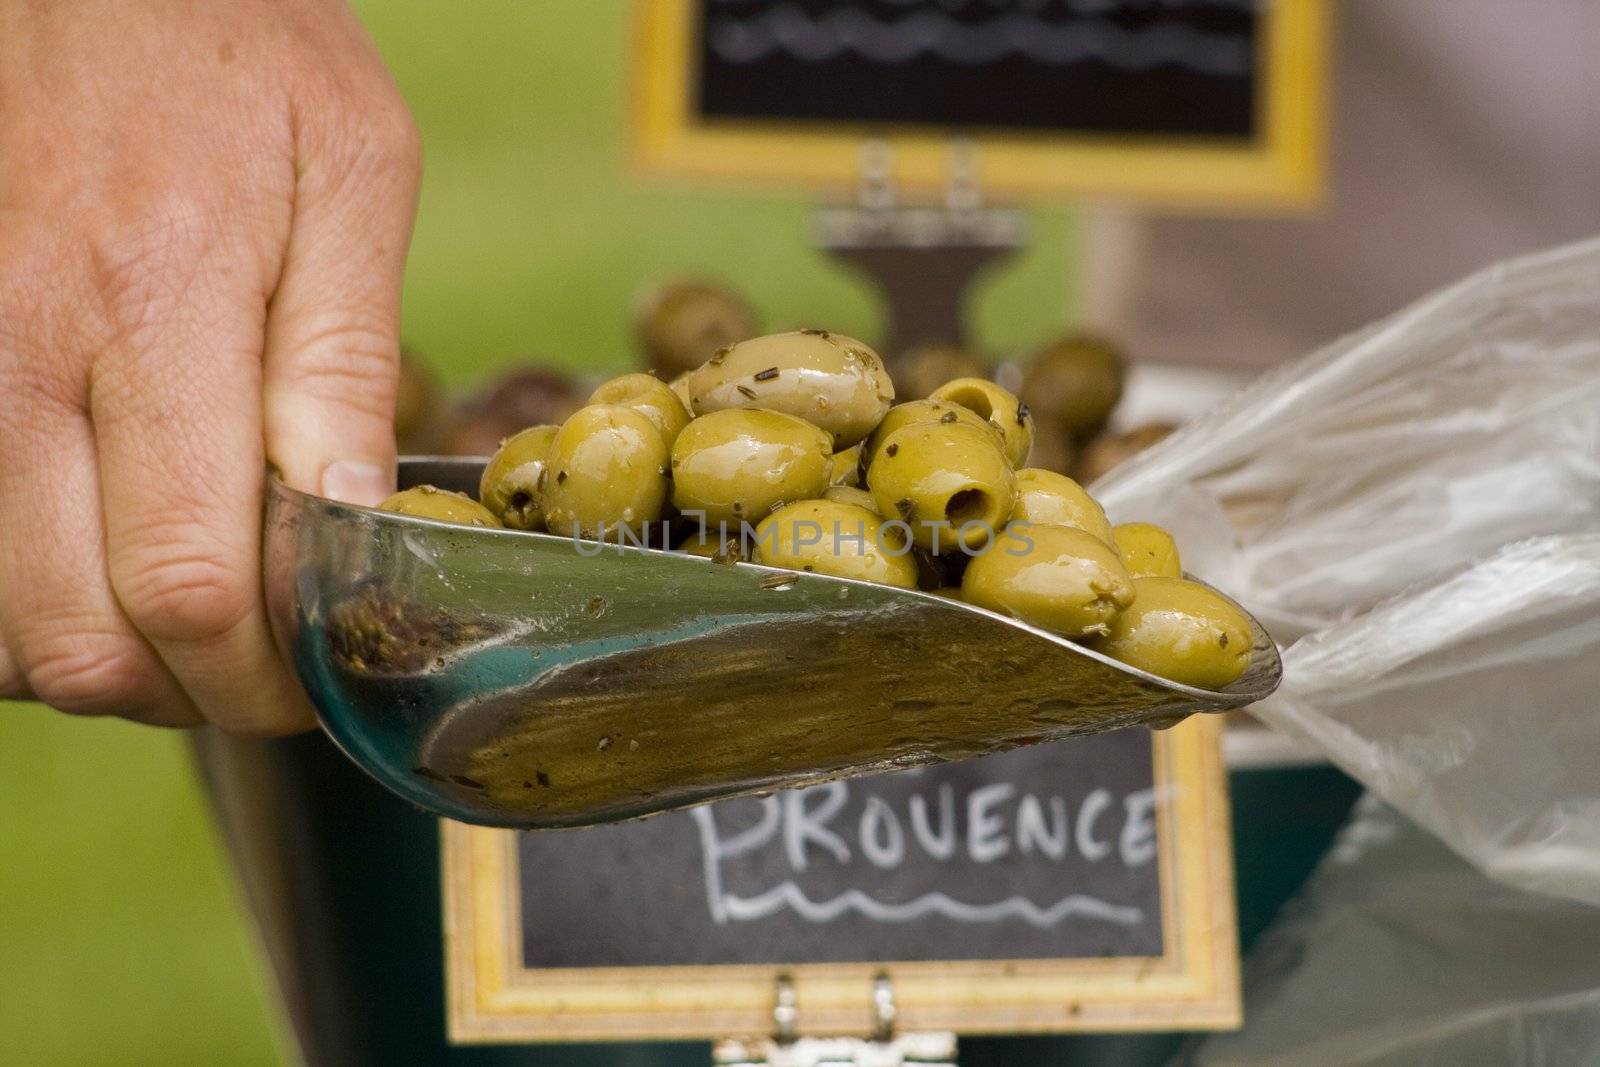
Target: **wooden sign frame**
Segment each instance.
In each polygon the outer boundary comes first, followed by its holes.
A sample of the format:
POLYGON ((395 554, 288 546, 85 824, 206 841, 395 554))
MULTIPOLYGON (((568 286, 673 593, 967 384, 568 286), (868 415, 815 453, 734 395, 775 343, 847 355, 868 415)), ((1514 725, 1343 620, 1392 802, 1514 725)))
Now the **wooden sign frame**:
MULTIPOLYGON (((981 187, 992 193, 1020 199, 1105 198, 1176 208, 1305 210, 1321 203, 1324 188, 1328 33, 1326 0, 1274 0, 1263 9, 1257 109, 1262 118, 1262 135, 1246 144, 1208 138, 1032 135, 1000 130, 963 132, 977 144, 976 165, 981 187)), ((633 162, 641 175, 777 183, 839 190, 853 187, 858 179, 863 128, 781 121, 698 121, 691 101, 697 67, 692 0, 635 0, 632 132, 633 162)), ((946 131, 895 126, 886 139, 893 148, 895 184, 914 189, 943 189, 949 177, 950 139, 946 131)))
POLYGON ((640 967, 527 969, 521 960, 520 893, 515 832, 441 822, 449 1035, 456 1042, 700 1039, 768 1033, 777 975, 786 972, 795 982, 805 1034, 866 1034, 871 978, 882 970, 892 976, 902 1029, 994 1033, 1231 1029, 1241 1023, 1237 939, 1226 774, 1221 755, 1221 716, 1196 716, 1154 736, 1154 782, 1162 798, 1156 818, 1164 955, 1153 957, 640 967))

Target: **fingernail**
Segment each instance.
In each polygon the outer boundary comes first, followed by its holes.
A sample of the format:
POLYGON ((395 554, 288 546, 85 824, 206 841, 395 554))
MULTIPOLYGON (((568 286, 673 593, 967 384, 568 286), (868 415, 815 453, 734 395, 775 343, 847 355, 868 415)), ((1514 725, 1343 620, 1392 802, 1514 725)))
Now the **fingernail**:
POLYGON ((394 490, 394 473, 370 462, 342 460, 330 464, 324 469, 321 488, 324 497, 344 503, 373 507, 382 503, 394 490))

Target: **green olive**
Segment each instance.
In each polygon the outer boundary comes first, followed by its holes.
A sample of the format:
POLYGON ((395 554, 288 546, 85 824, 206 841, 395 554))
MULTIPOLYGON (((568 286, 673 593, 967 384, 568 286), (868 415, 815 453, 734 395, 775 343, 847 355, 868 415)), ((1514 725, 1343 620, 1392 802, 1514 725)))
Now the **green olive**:
POLYGON ((613 404, 630 408, 644 415, 656 426, 669 450, 681 430, 690 420, 689 414, 670 387, 651 374, 638 372, 618 376, 605 382, 595 390, 588 400, 589 404, 613 404))
POLYGON ((1071 437, 1053 423, 1040 421, 1036 417, 1034 446, 1028 462, 1033 467, 1065 473, 1073 472, 1078 456, 1078 447, 1071 437))
POLYGON ((692 371, 685 371, 672 378, 668 384, 668 386, 679 401, 686 413, 692 413, 692 399, 688 387, 689 378, 692 371))
POLYGON ((1109 545, 1113 545, 1113 530, 1102 508, 1077 482, 1062 474, 1038 468, 1025 468, 1016 473, 1016 502, 1010 517, 1011 521, 1040 525, 1056 525, 1073 527, 1084 530, 1109 545))
POLYGON ((1103 433, 1087 443, 1077 459, 1075 474, 1083 484, 1091 484, 1146 449, 1158 443, 1178 428, 1171 423, 1152 423, 1121 434, 1103 433))
POLYGON ((542 481, 547 453, 559 427, 546 425, 526 429, 505 440, 485 467, 480 480, 479 497, 483 505, 496 515, 505 526, 515 529, 537 531, 545 528, 542 494, 542 481))
POLYGON ((379 506, 381 510, 417 517, 465 525, 499 528, 502 524, 499 519, 488 509, 464 494, 440 489, 430 485, 422 485, 393 494, 379 506))
POLYGON ((1129 523, 1116 526, 1112 531, 1114 542, 1131 576, 1136 578, 1151 577, 1182 578, 1183 574, 1178 548, 1173 538, 1161 527, 1147 523, 1129 523))
POLYGON ((998 432, 993 426, 970 409, 957 404, 934 400, 915 400, 893 406, 862 445, 863 467, 869 466, 884 441, 893 433, 903 427, 917 423, 959 423, 981 428, 999 438, 998 432))
POLYGON ((942 384, 956 378, 967 377, 985 377, 989 370, 985 360, 976 353, 956 345, 932 342, 915 346, 893 361, 891 370, 899 393, 909 399, 926 398, 942 384))
POLYGON ((1251 662, 1252 630, 1248 617, 1225 597, 1195 582, 1177 578, 1151 576, 1132 579, 1136 594, 1133 605, 1111 623, 1108 632, 1088 642, 1091 648, 1132 666, 1175 682, 1210 689, 1221 689, 1241 677, 1251 662))
POLYGON ((992 425, 1002 438, 1006 455, 1013 468, 1019 468, 1026 464, 1033 445, 1033 419, 1027 407, 1013 394, 992 382, 969 376, 948 382, 931 393, 930 399, 948 402, 969 409, 992 425))
POLYGON ((830 485, 857 487, 861 484, 861 475, 863 444, 858 443, 833 454, 830 481, 830 485))
POLYGON ((600 404, 583 407, 562 424, 551 443, 546 462, 543 502, 547 527, 552 532, 589 539, 616 540, 624 536, 624 530, 636 534, 662 517, 668 490, 668 451, 654 423, 642 413, 621 405, 600 404))
POLYGON ((988 550, 976 555, 968 565, 962 580, 962 597, 966 601, 1072 637, 1107 633, 1116 616, 1134 602, 1135 586, 1112 546, 1073 526, 1009 526, 988 550))
POLYGON ((1014 502, 1014 473, 992 432, 959 422, 945 423, 936 421, 907 424, 885 439, 868 469, 867 482, 883 517, 906 522, 915 545, 939 553, 980 546, 993 539, 1004 524, 1014 502))
POLYGON ((435 449, 434 441, 442 427, 446 399, 427 363, 410 351, 403 349, 400 356, 394 419, 395 436, 402 452, 419 455, 435 449))
POLYGON ((686 516, 714 526, 720 523, 757 523, 781 503, 818 498, 828 486, 834 454, 828 433, 798 417, 774 411, 738 408, 714 412, 693 420, 680 434, 672 450, 673 502, 686 516))
POLYGON ((1039 419, 1058 425, 1078 442, 1087 441, 1104 428, 1122 395, 1124 379, 1124 360, 1116 346, 1103 339, 1083 334, 1059 339, 1044 346, 1032 356, 1019 391, 1039 419))
POLYGON ((903 537, 893 527, 886 529, 876 513, 858 506, 826 500, 807 500, 784 506, 762 521, 755 531, 755 560, 765 565, 863 580, 909 589, 917 588, 918 568, 903 537))
POLYGON ((752 314, 741 298, 725 287, 709 282, 686 280, 667 283, 648 293, 640 303, 635 320, 636 333, 653 366, 664 376, 693 370, 719 349, 756 334, 752 314))
POLYGON ((823 494, 823 499, 840 503, 857 505, 877 515, 877 504, 871 493, 859 487, 836 485, 828 488, 823 494))
POLYGON ((832 434, 835 449, 843 449, 865 438, 884 416, 894 398, 894 388, 878 354, 860 340, 820 330, 803 330, 748 339, 716 353, 690 376, 689 387, 696 415, 733 408, 759 408, 783 412, 809 421, 832 434))
POLYGON ((679 544, 678 551, 710 559, 720 563, 730 563, 748 559, 747 547, 739 529, 712 525, 695 530, 679 544))

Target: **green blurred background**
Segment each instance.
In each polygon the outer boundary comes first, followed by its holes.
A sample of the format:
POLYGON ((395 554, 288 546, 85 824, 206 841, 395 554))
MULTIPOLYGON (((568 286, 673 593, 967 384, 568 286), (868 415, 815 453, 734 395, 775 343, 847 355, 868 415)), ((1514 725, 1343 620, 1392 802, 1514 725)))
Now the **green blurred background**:
MULTIPOLYGON (((648 183, 628 173, 626 145, 629 15, 627 0, 363 0, 356 5, 389 61, 422 127, 427 156, 426 178, 406 289, 405 336, 458 389, 528 355, 571 367, 619 368, 632 361, 627 312, 640 288, 682 273, 720 275, 747 293, 769 326, 820 325, 872 337, 882 318, 872 292, 807 246, 810 198, 792 193, 687 188, 648 183)), ((291 1061, 261 963, 181 737, 111 722, 73 720, 36 708, 0 704, 0 1064, 34 1067, 147 1064, 275 1064, 291 1061)), ((981 285, 971 312, 980 344, 999 352, 1035 343, 1068 319, 1070 227, 1064 211, 1035 211, 1032 249, 981 285)))

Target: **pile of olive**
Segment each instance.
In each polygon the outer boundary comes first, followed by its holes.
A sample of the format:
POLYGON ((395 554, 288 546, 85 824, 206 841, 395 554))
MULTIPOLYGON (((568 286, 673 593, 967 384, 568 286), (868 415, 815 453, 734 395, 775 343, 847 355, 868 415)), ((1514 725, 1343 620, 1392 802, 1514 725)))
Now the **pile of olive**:
POLYGON ((1217 689, 1237 679, 1248 666, 1252 644, 1250 622, 1228 600, 1183 577, 1177 549, 1167 532, 1146 523, 1113 527, 1087 491, 1066 475, 1026 466, 1034 438, 1034 418, 1014 394, 980 377, 960 377, 935 388, 928 398, 895 405, 895 389, 877 353, 859 340, 817 329, 753 338, 720 348, 674 388, 647 373, 626 374, 603 384, 562 424, 534 426, 506 439, 483 471, 479 501, 426 486, 402 492, 383 505, 390 510, 445 521, 555 533, 585 539, 663 546, 729 563, 743 561, 939 593, 1056 631, 1131 665, 1179 682, 1217 689))

